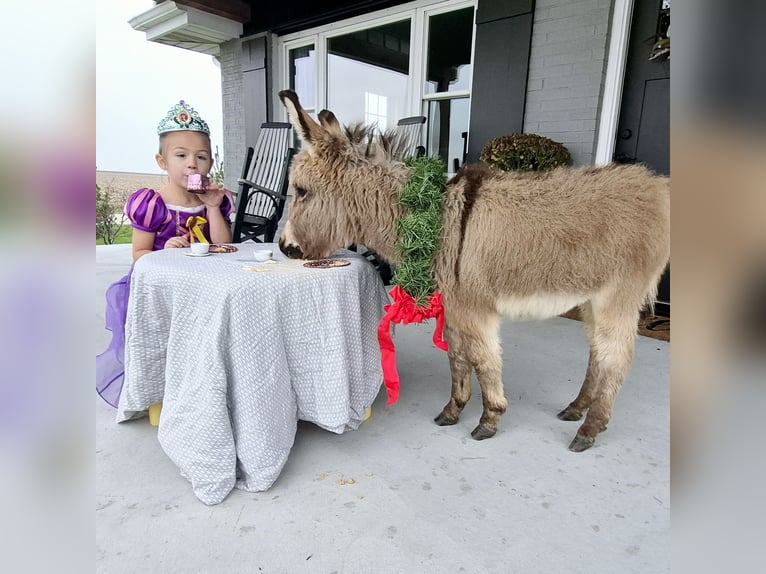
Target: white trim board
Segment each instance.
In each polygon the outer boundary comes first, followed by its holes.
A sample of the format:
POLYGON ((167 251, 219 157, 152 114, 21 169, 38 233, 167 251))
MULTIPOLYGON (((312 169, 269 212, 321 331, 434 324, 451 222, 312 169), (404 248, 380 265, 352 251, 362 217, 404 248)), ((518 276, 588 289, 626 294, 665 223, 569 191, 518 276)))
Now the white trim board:
POLYGON ((611 163, 614 153, 621 104, 625 70, 632 17, 634 0, 615 0, 611 29, 606 75, 603 93, 596 152, 594 161, 595 165, 605 165, 611 163))

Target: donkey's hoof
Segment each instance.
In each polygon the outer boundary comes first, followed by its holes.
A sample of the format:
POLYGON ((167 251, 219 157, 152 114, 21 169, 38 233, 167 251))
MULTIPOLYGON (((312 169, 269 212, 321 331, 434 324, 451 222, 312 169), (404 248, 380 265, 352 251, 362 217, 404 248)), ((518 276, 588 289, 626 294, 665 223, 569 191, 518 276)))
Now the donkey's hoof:
POLYGON ((476 440, 482 440, 487 439, 492 437, 496 434, 497 430, 496 428, 491 428, 480 424, 471 432, 471 436, 476 440))
POLYGON ((456 424, 458 422, 458 418, 454 418, 447 415, 442 411, 438 416, 433 419, 437 425, 442 426, 448 426, 456 424))
POLYGON ((561 420, 568 421, 577 421, 581 419, 584 414, 568 407, 558 413, 557 417, 561 420))
POLYGON ((592 447, 595 442, 595 438, 586 437, 581 435, 577 434, 570 444, 569 446, 569 450, 575 452, 582 452, 592 447))

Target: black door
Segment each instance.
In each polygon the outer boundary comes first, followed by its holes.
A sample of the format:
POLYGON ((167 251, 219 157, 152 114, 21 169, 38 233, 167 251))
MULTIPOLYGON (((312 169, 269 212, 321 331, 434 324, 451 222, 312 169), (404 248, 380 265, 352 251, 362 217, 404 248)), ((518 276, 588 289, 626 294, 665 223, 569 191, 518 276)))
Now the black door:
MULTIPOLYGON (((669 44, 667 34, 670 18, 670 0, 635 0, 618 129, 613 161, 620 163, 643 163, 660 175, 670 175, 670 96, 670 77, 669 44)), ((657 308, 658 314, 670 316, 670 276, 669 268, 660 281, 657 308)))

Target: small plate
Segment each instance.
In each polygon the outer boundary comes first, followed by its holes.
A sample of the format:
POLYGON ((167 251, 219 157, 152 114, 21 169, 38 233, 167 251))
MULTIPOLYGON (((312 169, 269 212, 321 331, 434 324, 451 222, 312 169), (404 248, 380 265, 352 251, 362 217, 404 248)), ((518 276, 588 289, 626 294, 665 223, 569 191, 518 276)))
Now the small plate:
POLYGON ((184 252, 184 255, 192 257, 205 257, 211 255, 211 253, 210 252, 197 254, 190 251, 186 251, 188 252, 184 252))
POLYGON ((309 268, 315 268, 320 269, 341 267, 350 265, 350 261, 343 259, 320 259, 318 260, 314 260, 306 261, 302 266, 309 268))
POLYGON ((211 253, 232 253, 238 251, 238 249, 236 246, 227 244, 210 244, 210 249, 209 247, 211 253))

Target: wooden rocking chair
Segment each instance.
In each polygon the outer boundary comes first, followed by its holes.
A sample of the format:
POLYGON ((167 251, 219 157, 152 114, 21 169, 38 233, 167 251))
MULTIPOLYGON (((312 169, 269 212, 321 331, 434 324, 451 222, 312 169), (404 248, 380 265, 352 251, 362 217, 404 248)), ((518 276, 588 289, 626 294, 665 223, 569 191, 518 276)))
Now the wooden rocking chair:
POLYGON ((233 241, 237 243, 251 239, 256 242, 270 243, 274 241, 278 225, 283 213, 287 197, 289 163, 294 150, 290 147, 292 140, 292 124, 279 122, 262 123, 260 132, 254 148, 248 148, 242 172, 242 176, 238 181, 239 186, 236 201, 237 209, 232 231, 233 241))
POLYGON ((426 116, 415 116, 400 119, 397 123, 396 134, 406 142, 405 149, 410 150, 405 154, 404 158, 413 157, 423 157, 427 149, 421 144, 422 132, 422 128, 426 121, 426 116))

